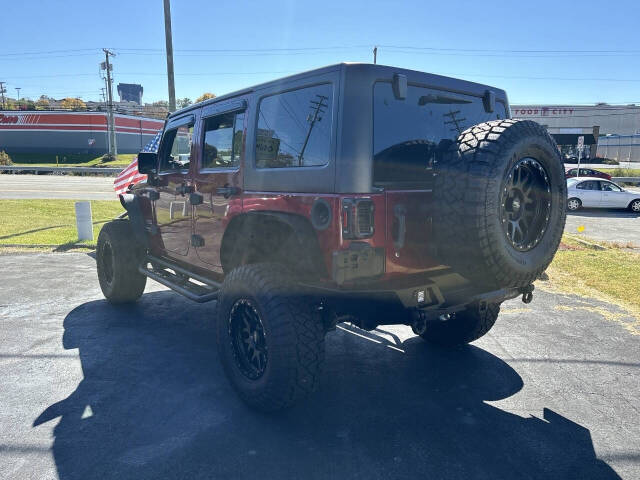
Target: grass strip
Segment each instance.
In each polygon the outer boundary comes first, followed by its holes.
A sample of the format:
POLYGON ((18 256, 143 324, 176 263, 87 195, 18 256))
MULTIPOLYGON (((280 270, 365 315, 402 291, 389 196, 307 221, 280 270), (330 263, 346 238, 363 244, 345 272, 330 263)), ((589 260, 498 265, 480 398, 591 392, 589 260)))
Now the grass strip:
POLYGON ((640 311, 640 254, 617 245, 604 242, 597 242, 606 248, 601 250, 592 248, 576 241, 565 234, 561 246, 547 272, 553 284, 562 291, 584 295, 592 294, 594 290, 620 302, 636 312, 640 311))
POLYGON ((56 164, 56 154, 42 153, 37 154, 29 153, 15 153, 10 155, 14 166, 33 166, 54 167, 56 166, 65 167, 124 167, 130 164, 133 159, 137 154, 119 154, 117 160, 107 162, 103 162, 103 157, 92 154, 57 154, 58 160, 56 164))
POLYGON ((79 241, 77 237, 74 200, 0 200, 0 245, 50 245, 62 250, 71 248, 77 244, 95 246, 98 234, 102 224, 112 219, 124 211, 119 201, 91 201, 94 229, 94 241, 79 241))

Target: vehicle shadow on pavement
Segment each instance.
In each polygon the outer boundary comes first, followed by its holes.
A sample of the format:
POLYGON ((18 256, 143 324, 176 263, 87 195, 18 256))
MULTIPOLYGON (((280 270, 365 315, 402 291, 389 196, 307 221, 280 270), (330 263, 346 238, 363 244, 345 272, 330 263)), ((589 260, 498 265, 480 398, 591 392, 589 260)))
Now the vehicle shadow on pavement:
POLYGON ((146 294, 134 307, 116 307, 97 300, 77 307, 65 317, 63 344, 66 349, 78 349, 84 377, 73 393, 63 400, 50 406, 34 421, 34 426, 59 418, 52 449, 60 479, 113 478, 157 479, 168 478, 456 478, 551 478, 600 479, 619 478, 606 463, 596 458, 589 430, 547 409, 543 419, 512 414, 484 402, 506 398, 522 390, 523 381, 516 371, 496 356, 472 345, 450 351, 432 347, 415 337, 401 342, 346 326, 328 334, 325 370, 319 393, 289 411, 271 416, 253 412, 237 399, 219 365, 211 325, 216 305, 191 303, 169 291, 146 294))

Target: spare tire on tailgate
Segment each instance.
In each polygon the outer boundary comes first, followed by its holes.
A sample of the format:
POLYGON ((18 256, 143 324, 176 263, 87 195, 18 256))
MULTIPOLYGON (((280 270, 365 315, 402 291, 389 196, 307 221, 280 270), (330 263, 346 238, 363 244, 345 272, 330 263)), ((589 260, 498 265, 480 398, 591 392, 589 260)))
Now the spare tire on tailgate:
POLYGON ((522 287, 531 283, 548 267, 558 247, 565 224, 567 191, 563 163, 554 140, 542 126, 535 122, 524 120, 496 120, 476 125, 462 132, 449 150, 435 164, 433 230, 439 259, 475 283, 497 287, 522 287))

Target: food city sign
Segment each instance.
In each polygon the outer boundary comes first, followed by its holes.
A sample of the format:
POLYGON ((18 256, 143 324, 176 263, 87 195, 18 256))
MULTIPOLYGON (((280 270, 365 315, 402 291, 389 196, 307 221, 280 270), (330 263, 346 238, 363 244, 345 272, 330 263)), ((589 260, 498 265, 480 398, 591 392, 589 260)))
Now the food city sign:
POLYGON ((573 115, 574 111, 574 108, 566 107, 518 107, 512 109, 514 115, 541 116, 546 116, 563 115, 561 116, 573 115))
POLYGON ((0 114, 0 124, 14 124, 18 123, 19 117, 16 115, 10 115, 0 114))

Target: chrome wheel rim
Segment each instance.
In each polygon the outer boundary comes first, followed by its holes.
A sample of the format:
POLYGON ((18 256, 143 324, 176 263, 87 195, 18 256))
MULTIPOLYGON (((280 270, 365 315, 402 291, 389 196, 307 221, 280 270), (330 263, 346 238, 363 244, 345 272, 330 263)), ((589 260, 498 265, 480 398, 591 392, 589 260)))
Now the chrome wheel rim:
POLYGON ((569 210, 577 210, 579 207, 579 203, 578 201, 574 199, 575 200, 571 200, 568 202, 568 206, 569 210))
POLYGON ((640 212, 640 200, 637 200, 633 202, 631 207, 633 212, 640 212))
POLYGON ((515 250, 523 252, 533 249, 541 240, 548 226, 551 207, 551 188, 548 174, 542 165, 536 160, 532 158, 525 158, 515 163, 509 172, 505 180, 501 194, 500 203, 500 217, 504 233, 508 241, 515 250))
POLYGON ((242 374, 250 380, 257 380, 264 374, 268 360, 268 353, 264 328, 259 312, 252 302, 247 299, 240 299, 235 302, 231 309, 229 317, 228 331, 235 363, 242 374))

